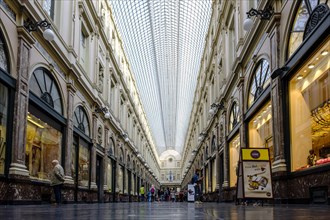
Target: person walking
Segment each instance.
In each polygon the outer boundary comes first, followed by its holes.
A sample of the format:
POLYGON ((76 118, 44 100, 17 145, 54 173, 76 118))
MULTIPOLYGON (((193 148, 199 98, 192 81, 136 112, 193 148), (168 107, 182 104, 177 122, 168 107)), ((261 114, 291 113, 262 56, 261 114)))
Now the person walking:
POLYGON ((151 195, 151 202, 154 202, 155 200, 155 188, 153 184, 150 189, 151 195))
POLYGON ((140 196, 140 201, 144 202, 142 201, 144 201, 145 193, 144 185, 142 183, 142 186, 140 188, 140 194, 141 198, 140 196))
POLYGON ((52 163, 54 167, 51 174, 51 186, 53 186, 53 188, 55 196, 56 205, 61 203, 61 192, 64 181, 64 171, 63 167, 59 164, 58 160, 53 160, 52 163))

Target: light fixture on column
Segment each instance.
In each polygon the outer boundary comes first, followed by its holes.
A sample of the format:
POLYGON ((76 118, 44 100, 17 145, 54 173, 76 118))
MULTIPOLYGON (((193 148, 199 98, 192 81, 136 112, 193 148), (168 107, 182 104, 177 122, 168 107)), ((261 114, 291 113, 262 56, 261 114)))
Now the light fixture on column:
POLYGON ((205 132, 204 132, 200 133, 200 134, 198 138, 198 141, 201 142, 202 142, 207 135, 205 132))
POLYGON ((265 10, 257 10, 253 8, 250 9, 250 11, 246 12, 247 16, 243 23, 243 28, 245 31, 249 31, 252 27, 253 26, 253 22, 251 18, 251 17, 256 16, 263 20, 269 20, 273 14, 274 12, 273 8, 270 5, 269 7, 264 9, 265 10))
POLYGON ((224 101, 222 100, 221 99, 220 103, 214 103, 212 104, 210 109, 209 112, 211 115, 214 115, 219 109, 222 110, 224 109, 224 101))
POLYGON ((107 119, 110 118, 110 114, 109 110, 105 107, 97 107, 95 110, 96 113, 103 113, 105 118, 107 119))
POLYGON ((50 28, 51 24, 46 20, 43 20, 38 22, 34 22, 30 20, 28 20, 24 22, 24 27, 30 32, 35 31, 39 28, 38 27, 46 28, 45 29, 43 33, 43 37, 48 41, 50 41, 54 40, 54 33, 50 28))
POLYGON ((122 136, 123 137, 125 142, 128 142, 129 140, 127 133, 123 133, 122 136))

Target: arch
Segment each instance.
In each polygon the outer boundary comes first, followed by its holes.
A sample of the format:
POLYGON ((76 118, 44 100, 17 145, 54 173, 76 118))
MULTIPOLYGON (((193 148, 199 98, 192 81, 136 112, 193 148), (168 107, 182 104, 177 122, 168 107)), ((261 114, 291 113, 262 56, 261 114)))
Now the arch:
POLYGON ((3 34, 1 30, 0 31, 0 67, 8 73, 10 73, 10 62, 8 48, 6 41, 3 34))
POLYGON ((229 115, 229 120, 228 129, 230 133, 238 124, 240 120, 239 115, 240 112, 238 103, 239 102, 235 101, 232 104, 231 109, 229 115))
POLYGON ((269 62, 265 59, 263 58, 261 59, 260 59, 255 68, 251 77, 251 79, 248 92, 248 107, 249 109, 261 95, 266 88, 270 85, 270 78, 271 74, 269 62))
POLYGON ((296 51, 304 40, 309 34, 311 30, 305 25, 307 24, 314 9, 316 10, 321 9, 321 11, 317 12, 317 16, 314 18, 322 19, 322 17, 325 13, 323 12, 329 11, 330 1, 327 2, 328 5, 325 4, 315 0, 301 0, 299 4, 296 5, 296 8, 293 21, 289 28, 288 38, 287 53, 287 59, 296 51))
POLYGON ((73 121, 74 126, 77 128, 89 137, 90 135, 90 127, 88 117, 86 112, 82 105, 78 105, 80 106, 77 106, 74 112, 73 121))
POLYGON ((124 163, 124 152, 122 148, 122 146, 119 151, 119 161, 123 163, 124 163))
POLYGON ((114 156, 115 154, 115 145, 114 141, 112 137, 110 137, 109 144, 108 155, 114 156))
POLYGON ((63 115, 63 108, 62 99, 59 87, 54 77, 50 72, 50 71, 43 67, 38 67, 40 68, 35 69, 31 75, 29 82, 30 93, 31 92, 41 99, 41 100, 60 114, 63 115))

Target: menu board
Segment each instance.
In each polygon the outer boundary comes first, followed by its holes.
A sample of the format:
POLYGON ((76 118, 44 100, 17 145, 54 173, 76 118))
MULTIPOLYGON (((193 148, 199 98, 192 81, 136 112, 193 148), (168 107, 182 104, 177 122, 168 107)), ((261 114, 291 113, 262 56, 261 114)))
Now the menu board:
MULTIPOLYGON (((269 148, 241 148, 241 164, 240 168, 241 170, 241 174, 238 179, 239 183, 241 180, 241 184, 238 184, 238 187, 243 187, 243 198, 261 198, 268 199, 273 198, 272 182, 271 175, 271 170, 269 158, 269 148)), ((242 189, 236 189, 239 191, 242 189)), ((239 195, 238 198, 242 198, 239 195)))

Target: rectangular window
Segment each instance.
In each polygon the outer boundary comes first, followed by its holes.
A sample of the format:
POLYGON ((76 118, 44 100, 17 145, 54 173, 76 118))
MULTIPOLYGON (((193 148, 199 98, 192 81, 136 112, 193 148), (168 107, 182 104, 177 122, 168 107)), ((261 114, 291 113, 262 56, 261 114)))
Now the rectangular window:
POLYGON ((55 0, 44 0, 42 7, 43 7, 43 8, 46 12, 52 19, 53 21, 54 19, 54 4, 55 0))
POLYGON ((230 183, 230 187, 234 187, 236 185, 237 181, 237 177, 236 172, 238 168, 237 166, 238 164, 240 148, 240 137, 238 133, 230 142, 229 145, 230 152, 229 153, 230 158, 229 159, 229 165, 230 183))
POLYGON ((6 137, 8 114, 8 88, 4 86, 4 85, 0 83, 0 174, 4 174, 5 169, 5 165, 6 145, 6 137))
POLYGON ((312 56, 292 78, 289 83, 290 140, 291 144, 291 170, 295 171, 330 163, 330 85, 329 56, 330 41, 329 41, 312 56))
POLYGON ((56 159, 61 162, 62 133, 52 127, 47 123, 41 120, 32 114, 28 113, 27 120, 26 138, 25 159, 25 164, 28 169, 31 178, 40 179, 49 179, 49 175, 52 170, 52 161, 56 159))
POLYGON ((82 30, 81 32, 80 41, 81 46, 80 49, 80 56, 81 62, 84 66, 85 68, 87 64, 87 37, 86 33, 82 30))

